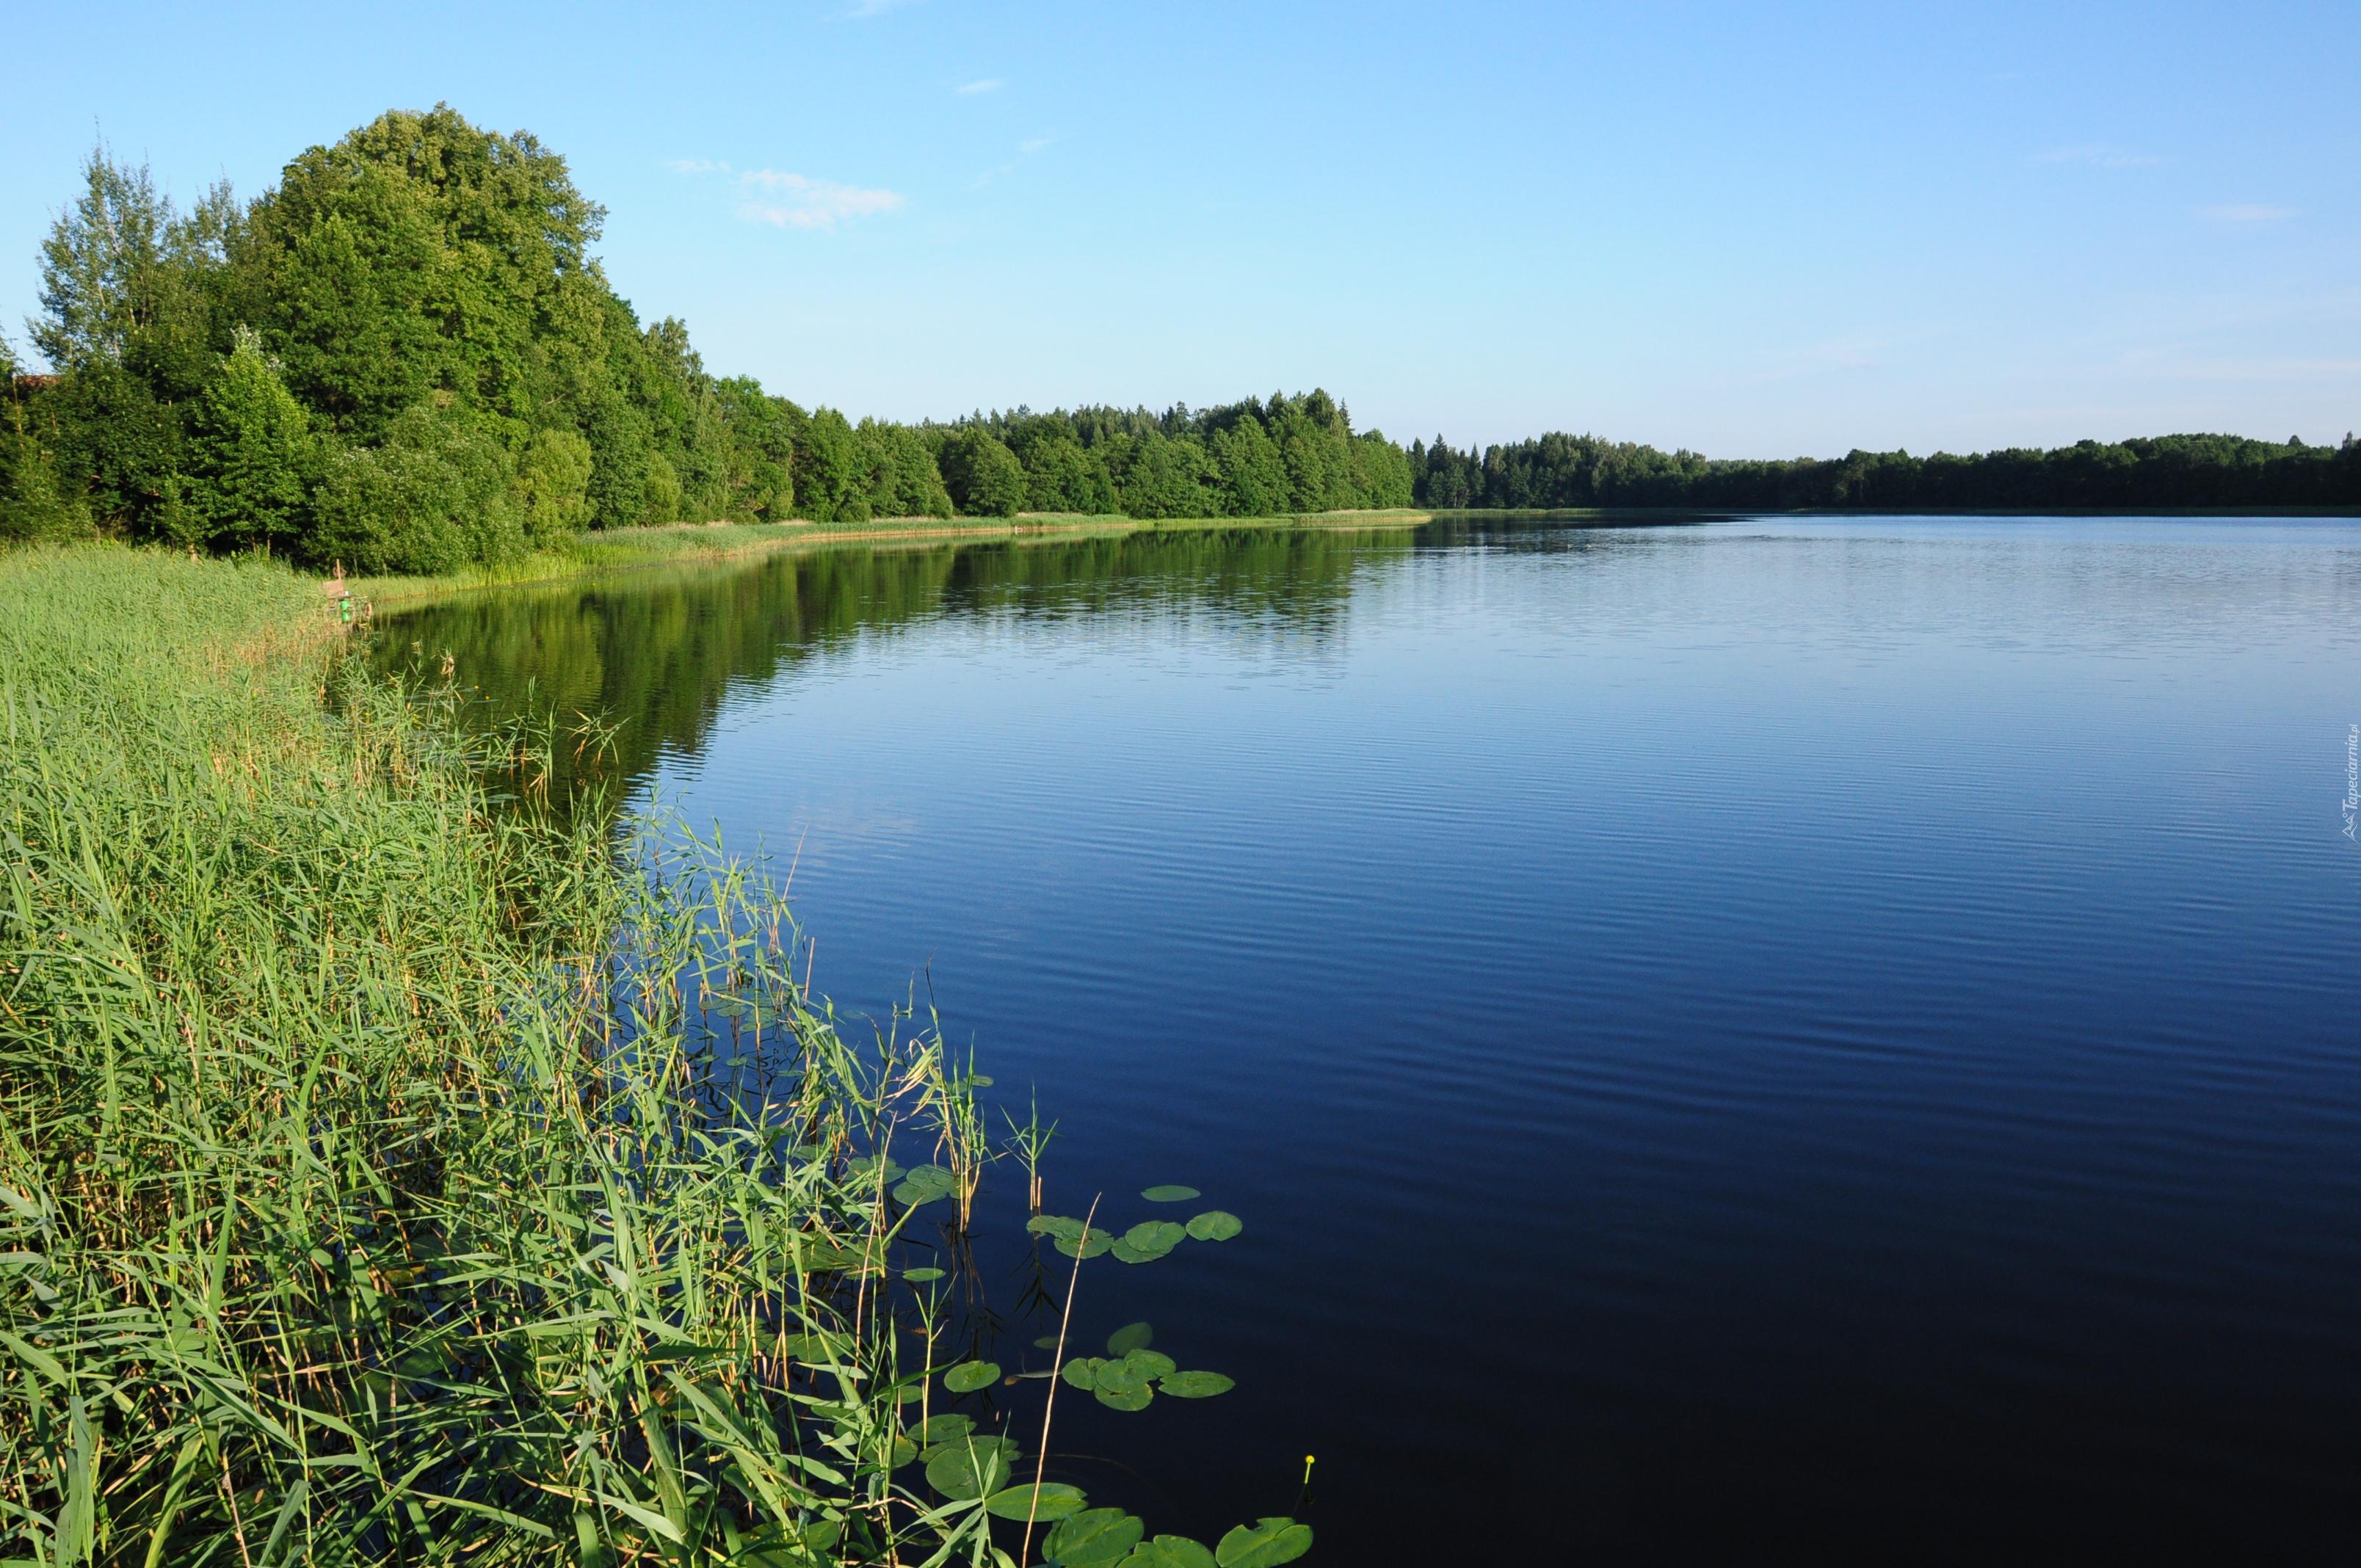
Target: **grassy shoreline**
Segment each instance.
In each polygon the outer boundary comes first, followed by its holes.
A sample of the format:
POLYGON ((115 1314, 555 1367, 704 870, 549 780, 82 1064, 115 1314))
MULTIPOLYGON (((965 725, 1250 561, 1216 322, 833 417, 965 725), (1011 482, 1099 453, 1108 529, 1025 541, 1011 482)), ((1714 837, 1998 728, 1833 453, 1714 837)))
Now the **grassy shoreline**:
MULTIPOLYGON (((794 926, 757 877, 651 833, 621 846, 533 809, 555 737, 516 735, 470 748, 445 695, 395 693, 334 656, 344 636, 316 582, 271 561, 195 560, 157 550, 88 544, 0 555, 0 1537, 11 1560, 62 1563, 988 1563, 1008 1498, 922 1488, 906 1415, 959 1405, 933 1374, 955 1357, 904 1234, 924 1202, 955 1198, 961 1236, 984 1151, 972 1082, 923 1027, 856 1047, 792 976, 794 926)), ((991 1462, 996 1486, 1034 1473, 1012 1442, 991 1462)))
POLYGON ((609 531, 585 534, 563 550, 539 552, 508 563, 439 576, 366 576, 348 579, 353 593, 386 609, 484 588, 544 584, 628 570, 849 543, 906 544, 995 539, 1040 542, 1161 532, 1199 532, 1229 529, 1396 528, 1421 526, 1436 514, 1414 509, 1285 515, 1261 518, 1143 519, 1091 514, 1020 514, 1012 518, 895 518, 854 523, 706 523, 609 531))
POLYGON ((678 524, 588 533, 561 550, 539 552, 508 563, 437 576, 388 576, 350 578, 352 592, 381 608, 400 608, 479 589, 550 584, 623 571, 861 543, 920 546, 936 542, 1008 540, 1031 543, 1157 532, 1234 530, 1416 528, 1444 518, 1504 521, 1557 520, 1614 524, 1745 517, 1856 517, 1864 516, 2294 518, 2361 516, 2361 508, 2252 507, 2118 510, 2004 510, 1877 512, 1805 510, 1781 512, 1703 510, 1684 508, 1489 509, 1464 512, 1403 509, 1236 518, 1141 519, 1101 514, 1020 514, 1013 518, 896 518, 853 523, 733 523, 678 524))

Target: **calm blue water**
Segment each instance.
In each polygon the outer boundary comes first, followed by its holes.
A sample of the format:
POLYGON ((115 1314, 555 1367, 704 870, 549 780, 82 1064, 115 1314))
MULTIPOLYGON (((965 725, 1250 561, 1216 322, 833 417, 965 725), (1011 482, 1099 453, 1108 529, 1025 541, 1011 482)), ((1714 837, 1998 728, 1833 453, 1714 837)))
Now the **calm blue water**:
MULTIPOLYGON (((1182 1363, 1231 1372, 1235 1394, 1126 1415, 1060 1402, 1060 1460, 1094 1495, 1203 1538, 1262 1512, 1312 1519, 1322 1563, 1798 1560, 1865 1551, 1909 1561, 2353 1558, 2361 1541, 2361 848, 2343 834, 2348 733, 2361 719, 2361 525, 2350 521, 1747 520, 1638 530, 1440 523, 1414 536, 1315 532, 847 552, 472 600, 395 622, 389 647, 454 651, 463 682, 624 719, 630 790, 788 861, 823 992, 879 1013, 919 982, 1019 1106, 1028 1082, 1062 1126, 1047 1168, 1051 1209, 1148 1218, 1137 1188, 1182 1180, 1247 1220, 1244 1237, 1148 1267, 1086 1269, 1077 1321, 1093 1332, 1147 1317, 1182 1363)), ((1005 1278, 1012 1365, 1042 1322, 1023 1313, 1021 1246, 983 1254, 1005 1278)))

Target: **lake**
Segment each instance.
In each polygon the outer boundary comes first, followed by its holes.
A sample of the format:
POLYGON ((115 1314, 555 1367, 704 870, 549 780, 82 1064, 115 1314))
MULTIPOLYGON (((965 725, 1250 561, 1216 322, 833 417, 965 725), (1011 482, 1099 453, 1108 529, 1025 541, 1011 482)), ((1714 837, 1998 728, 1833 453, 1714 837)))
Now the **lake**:
MULTIPOLYGON (((1622 528, 1459 518, 1409 531, 1176 532, 1076 541, 845 548, 474 597, 390 620, 379 645, 397 665, 453 660, 496 707, 601 711, 619 722, 622 788, 787 872, 823 992, 854 1013, 927 997, 1021 1117, 1028 1086, 1060 1126, 1044 1169, 1051 1211, 1161 1218, 1139 1189, 1184 1182, 1246 1221, 1244 1235, 1143 1267, 1088 1265, 1074 1311, 1080 1339, 1144 1318, 1180 1361, 1235 1376, 1234 1393, 1126 1414, 1061 1399, 1053 1473, 1202 1540, 1262 1513, 1312 1519, 1317 1563, 1798 1560, 1848 1553, 1899 1561, 2350 1558, 2361 1535, 2361 848, 2345 833, 2349 746, 2361 716, 2361 524, 2348 520, 1747 518, 1622 528)), ((1013 1164, 995 1173, 977 1254, 1013 1370, 1045 1327, 1013 1164)))

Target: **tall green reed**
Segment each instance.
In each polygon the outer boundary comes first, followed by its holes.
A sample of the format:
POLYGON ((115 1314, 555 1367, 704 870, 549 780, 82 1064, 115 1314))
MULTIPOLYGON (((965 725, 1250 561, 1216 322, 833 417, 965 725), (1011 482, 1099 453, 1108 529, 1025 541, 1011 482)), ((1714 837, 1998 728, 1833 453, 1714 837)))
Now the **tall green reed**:
MULTIPOLYGON (((641 822, 618 849, 597 814, 550 809, 554 734, 467 738, 447 694, 401 694, 334 664, 337 636, 313 587, 277 567, 85 548, 0 559, 0 1521, 18 1561, 61 1563, 1006 1563, 994 1519, 1052 1524, 1052 1560, 1080 1564, 1139 1525, 1061 1486, 1012 1484, 1023 1454, 939 1404, 983 1387, 972 1362, 942 1371, 952 1303, 913 1217, 950 1199, 940 1260, 956 1264, 988 1150, 974 1072, 912 1014, 853 1032, 795 978, 796 928, 767 881, 666 824, 641 822)), ((1223 1567, 1287 1561, 1310 1541, 1233 1531, 1223 1567)))

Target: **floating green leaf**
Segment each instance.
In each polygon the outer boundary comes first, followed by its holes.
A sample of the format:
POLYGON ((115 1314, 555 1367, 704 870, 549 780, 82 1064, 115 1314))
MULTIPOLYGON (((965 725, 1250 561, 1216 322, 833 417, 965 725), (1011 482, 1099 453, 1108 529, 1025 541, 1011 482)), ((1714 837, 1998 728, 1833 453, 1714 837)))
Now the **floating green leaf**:
POLYGON ((959 1394, 971 1393, 987 1387, 999 1379, 1002 1368, 994 1362, 969 1361, 953 1366, 944 1374, 944 1386, 952 1392, 959 1394))
POLYGON ((1110 1355, 1119 1357, 1135 1349, 1145 1349, 1153 1343, 1153 1328, 1148 1322, 1139 1321, 1126 1325, 1111 1334, 1107 1342, 1107 1349, 1110 1355))
POLYGON ((1142 1263, 1162 1257, 1174 1249, 1187 1235, 1186 1228, 1178 1223, 1152 1220, 1131 1227, 1113 1249, 1120 1260, 1128 1263, 1142 1263))
POLYGON ((1093 1385, 1097 1391, 1126 1394, 1145 1387, 1151 1380, 1148 1374, 1126 1358, 1118 1360, 1103 1361, 1094 1371, 1093 1385))
POLYGON ((833 1362, 842 1355, 850 1345, 849 1336, 820 1332, 812 1332, 791 1336, 785 1343, 785 1353, 793 1359, 808 1363, 823 1363, 833 1362))
POLYGON ((1032 1343, 1035 1348, 1056 1351, 1061 1342, 1058 1335, 1046 1335, 1038 1337, 1032 1343))
POLYGON ((994 1494, 985 1504, 987 1511, 998 1518, 1021 1520, 1032 1518, 1044 1521, 1063 1519, 1081 1511, 1087 1498, 1082 1490, 1070 1485, 1046 1482, 1039 1485, 1037 1506, 1035 1487, 1031 1484, 1008 1487, 994 1494))
POLYGON ((948 1497, 962 1501, 977 1500, 1001 1489, 1009 1479, 1013 1463, 1001 1443, 991 1439, 945 1445, 928 1461, 925 1473, 929 1485, 948 1497))
POLYGON ((1104 1364, 1100 1357, 1079 1357, 1068 1360, 1062 1369, 1062 1376, 1068 1384, 1079 1389, 1089 1390, 1094 1387, 1095 1374, 1104 1364))
POLYGON ((1147 1349, 1134 1349, 1122 1357, 1122 1364, 1129 1373, 1147 1379, 1159 1378, 1174 1372, 1176 1365, 1170 1357, 1159 1352, 1147 1349))
POLYGON ((1069 1239, 1079 1238, 1086 1228, 1083 1221, 1064 1216, 1036 1214, 1027 1221, 1026 1230, 1030 1234, 1049 1235, 1055 1238, 1069 1239))
POLYGON ((1179 1202, 1187 1201, 1202 1196, 1200 1190, 1181 1185, 1159 1185, 1144 1190, 1141 1196, 1150 1202, 1179 1202))
POLYGON ((1119 1508, 1096 1508, 1075 1513, 1049 1531, 1044 1541, 1044 1554, 1063 1568, 1112 1568, 1138 1544, 1144 1533, 1143 1521, 1119 1508))
POLYGON ((929 1446, 966 1437, 974 1431, 974 1421, 965 1414, 947 1413, 934 1416, 911 1430, 909 1435, 921 1443, 929 1446))
POLYGON ((820 1236, 806 1236, 797 1238, 796 1250, 806 1269, 817 1273, 835 1272, 849 1273, 876 1272, 883 1268, 883 1259, 873 1247, 841 1245, 820 1236))
POLYGON ((1106 1368, 1101 1368, 1101 1383, 1094 1390, 1094 1398, 1102 1404, 1124 1411, 1137 1411, 1145 1409, 1153 1399, 1153 1391, 1145 1381, 1109 1387, 1104 1381, 1106 1368))
POLYGON ((1224 1375, 1209 1371, 1191 1370, 1167 1373, 1159 1378, 1159 1387, 1162 1393, 1181 1398, 1196 1398, 1214 1397, 1231 1390, 1235 1386, 1234 1380, 1224 1375))
POLYGON ((1191 1539, 1161 1534, 1136 1549, 1131 1555, 1121 1563, 1118 1568, 1217 1568, 1213 1552, 1191 1539))
POLYGON ((1284 1517, 1265 1517, 1253 1527, 1238 1526, 1224 1534, 1214 1553, 1218 1568, 1275 1568, 1302 1557, 1313 1543, 1312 1528, 1284 1517))
POLYGON ((1215 1210, 1199 1213, 1186 1223, 1186 1234, 1194 1240, 1213 1242, 1225 1241, 1241 1234, 1244 1224, 1238 1217, 1226 1212, 1215 1210))
POLYGON ((1012 1468, 1022 1454, 1015 1441, 1005 1437, 987 1435, 968 1435, 932 1444, 921 1451, 920 1459, 929 1464, 944 1453, 972 1451, 980 1455, 997 1452, 1012 1468))
POLYGON ((910 1283, 927 1283, 945 1277, 945 1271, 939 1267, 927 1266, 904 1270, 904 1278, 910 1283))
POLYGON ((1115 1239, 1104 1229, 1091 1229, 1071 1238, 1062 1235, 1057 1237, 1054 1244, 1057 1251, 1068 1256, 1086 1259, 1098 1257, 1112 1250, 1115 1245, 1115 1239))
POLYGON ((907 1207, 914 1207, 955 1194, 960 1184, 953 1173, 942 1167, 928 1165, 911 1169, 892 1190, 895 1200, 907 1207))
POLYGON ((896 1435, 890 1443, 887 1468, 899 1468, 915 1461, 919 1455, 919 1445, 905 1435, 896 1435))

